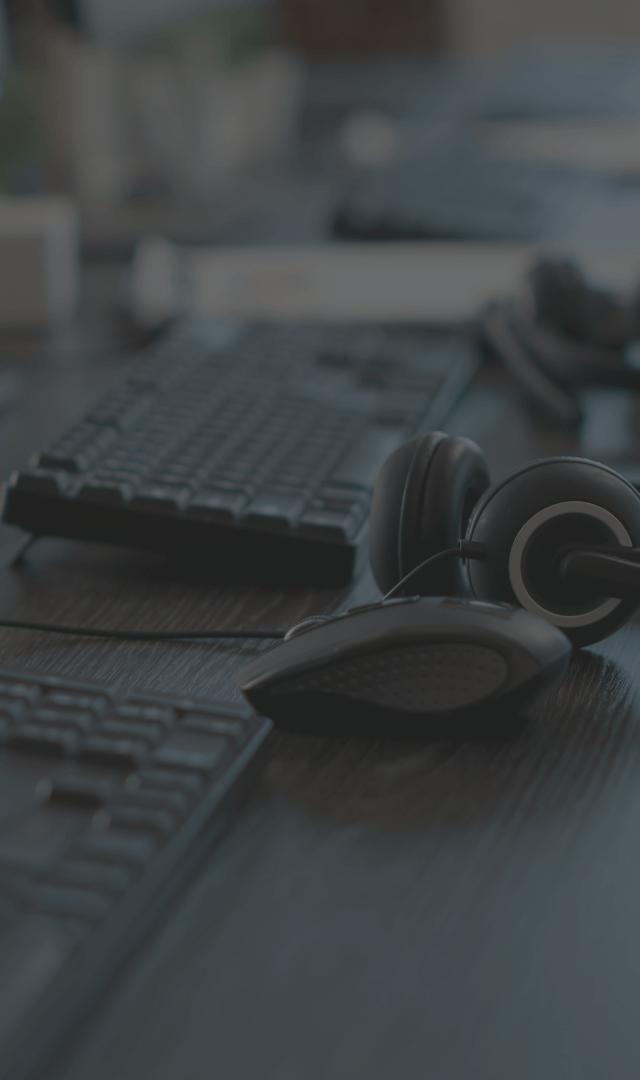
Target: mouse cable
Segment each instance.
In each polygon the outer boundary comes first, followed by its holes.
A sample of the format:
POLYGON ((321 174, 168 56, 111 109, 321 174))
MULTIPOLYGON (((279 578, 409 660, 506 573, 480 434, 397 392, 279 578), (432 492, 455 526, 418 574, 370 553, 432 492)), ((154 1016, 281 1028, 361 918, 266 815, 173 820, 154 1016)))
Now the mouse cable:
MULTIPOLYGON (((406 584, 428 566, 446 558, 458 557, 463 558, 484 558, 486 550, 485 546, 476 542, 460 540, 455 547, 445 549, 430 556, 415 567, 397 582, 381 599, 379 603, 383 604, 390 599, 406 584)), ((310 629, 315 625, 320 625, 342 615, 347 615, 351 612, 347 611, 311 616, 307 617, 290 628, 284 636, 285 641, 294 637, 299 633, 310 629)))
POLYGON ((279 640, 285 637, 285 631, 273 630, 227 630, 173 631, 160 632, 150 631, 130 631, 113 629, 81 627, 52 624, 23 620, 0 619, 0 628, 17 629, 82 637, 103 638, 126 641, 136 641, 157 642, 177 640, 205 640, 225 639, 248 640, 279 640))
MULTIPOLYGON (((283 640, 290 631, 270 629, 242 630, 228 630, 216 629, 193 631, 143 631, 82 627, 68 625, 41 623, 36 621, 7 619, 3 618, 0 622, 0 628, 32 631, 80 637, 128 641, 161 642, 165 641, 250 640, 283 640)), ((482 544, 460 540, 456 546, 442 551, 426 559, 406 575, 384 596, 383 600, 389 599, 415 576, 429 565, 445 558, 482 558, 485 550, 482 544)), ((333 616, 329 615, 318 618, 330 620, 333 616)))

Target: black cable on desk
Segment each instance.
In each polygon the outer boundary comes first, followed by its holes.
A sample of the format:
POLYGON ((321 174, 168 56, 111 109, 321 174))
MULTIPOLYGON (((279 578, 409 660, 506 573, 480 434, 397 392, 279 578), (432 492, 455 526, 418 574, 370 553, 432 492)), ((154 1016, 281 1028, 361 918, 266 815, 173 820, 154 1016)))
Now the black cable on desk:
POLYGON ((285 637, 285 631, 271 630, 240 631, 236 630, 170 631, 163 632, 112 630, 101 628, 91 628, 42 623, 24 620, 0 619, 0 628, 17 629, 84 637, 105 638, 126 641, 142 641, 153 642, 177 640, 214 640, 218 639, 267 640, 279 640, 285 637))

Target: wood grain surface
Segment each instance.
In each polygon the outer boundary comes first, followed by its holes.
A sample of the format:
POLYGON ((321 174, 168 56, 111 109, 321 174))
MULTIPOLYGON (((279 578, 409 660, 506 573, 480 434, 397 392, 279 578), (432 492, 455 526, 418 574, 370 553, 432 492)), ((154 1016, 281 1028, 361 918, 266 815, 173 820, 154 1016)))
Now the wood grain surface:
MULTIPOLYGON (((640 744, 638 720, 640 628, 632 624, 606 643, 576 656, 561 687, 547 700, 523 735, 508 743, 423 745, 272 735, 267 763, 233 828, 151 945, 129 966, 65 1060, 50 1076, 56 1080, 250 1080, 353 1080, 357 1078, 453 1080, 636 1080, 640 1073, 638 984, 640 975, 640 744)), ((23 566, 0 573, 0 616, 158 629, 282 625, 346 600, 330 591, 259 591, 226 583, 224 567, 212 567, 212 582, 191 581, 183 570, 140 554, 47 540, 35 545, 23 566)), ((1 344, 2 363, 22 373, 23 393, 15 411, 3 418, 0 439, 5 474, 64 427, 129 361, 90 305, 90 331, 78 327, 45 343, 23 339, 1 344)), ((8 631, 0 633, 2 665, 188 694, 235 694, 235 674, 254 644, 232 649, 201 644, 123 644, 8 631)), ((525 415, 501 380, 488 377, 459 409, 450 428, 480 439, 498 476, 534 456, 577 450, 571 433, 548 431, 525 415)), ((619 457, 632 452, 633 407, 618 396, 593 397, 582 447, 619 457)), ((5 527, 0 538, 0 553, 8 559, 20 536, 5 527)), ((375 595, 367 576, 353 590, 359 600, 375 595)))

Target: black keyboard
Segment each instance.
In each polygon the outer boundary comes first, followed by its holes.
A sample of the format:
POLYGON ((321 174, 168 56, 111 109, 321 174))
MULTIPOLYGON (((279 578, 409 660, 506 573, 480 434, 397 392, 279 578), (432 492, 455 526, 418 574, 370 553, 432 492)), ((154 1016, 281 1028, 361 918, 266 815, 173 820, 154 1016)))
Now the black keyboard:
POLYGON ((350 581, 363 546, 373 481, 386 456, 408 436, 440 425, 471 379, 476 366, 472 345, 460 336, 438 333, 414 338, 384 329, 258 325, 230 328, 213 323, 195 322, 184 324, 132 365, 128 378, 28 467, 12 477, 5 493, 3 519, 38 536, 52 535, 115 543, 175 554, 190 565, 216 565, 229 574, 249 575, 271 581, 343 584, 350 581))
POLYGON ((111 692, 102 686, 0 670, 0 949, 3 961, 0 988, 0 1076, 5 1080, 30 1076, 60 1047, 116 971, 139 944, 221 832, 269 730, 269 722, 252 714, 246 706, 111 692))
POLYGON ((334 227, 339 236, 357 239, 407 239, 505 241, 526 242, 569 232, 573 203, 600 186, 596 179, 570 168, 532 161, 494 157, 467 147, 433 147, 431 152, 412 156, 364 177, 342 200, 335 214, 334 227))

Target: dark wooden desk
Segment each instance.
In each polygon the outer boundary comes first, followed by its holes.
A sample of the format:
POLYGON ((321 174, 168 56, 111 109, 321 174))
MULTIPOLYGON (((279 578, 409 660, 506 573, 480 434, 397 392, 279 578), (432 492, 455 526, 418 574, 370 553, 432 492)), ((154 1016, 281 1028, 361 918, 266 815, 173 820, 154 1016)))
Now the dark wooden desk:
MULTIPOLYGON (((214 1076, 230 1080, 343 1080, 429 1077, 433 1080, 636 1080, 640 1072, 637 990, 640 973, 640 742, 638 736, 639 628, 633 625, 602 646, 576 657, 565 682, 523 736, 508 744, 429 746, 272 736, 266 766, 242 814, 159 935, 136 958, 54 1074, 56 1080, 198 1080, 214 1076)), ((269 592, 181 580, 154 558, 47 540, 34 548, 24 568, 1 571, 0 615, 163 628, 246 623, 285 624, 340 599, 330 592, 269 592)), ((41 346, 24 341, 2 344, 0 354, 24 373, 24 397, 0 425, 4 474, 64 426, 127 360, 112 356, 109 327, 93 313, 86 333, 81 326, 41 346)), ((78 641, 20 632, 1 633, 2 664, 134 686, 203 694, 230 690, 244 652, 191 644, 144 645, 78 641)), ((498 475, 539 453, 574 450, 571 434, 546 432, 525 418, 507 387, 483 387, 456 412, 451 428, 482 440, 498 475)), ((625 443, 627 406, 617 399, 595 400, 585 440, 625 443)), ((0 552, 8 558, 18 536, 6 528, 0 538, 0 552)), ((355 586, 357 597, 372 595, 367 579, 355 586)))

